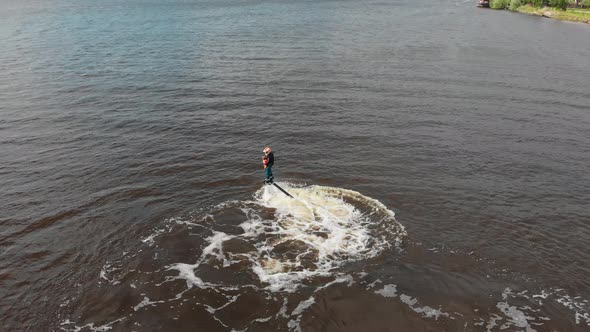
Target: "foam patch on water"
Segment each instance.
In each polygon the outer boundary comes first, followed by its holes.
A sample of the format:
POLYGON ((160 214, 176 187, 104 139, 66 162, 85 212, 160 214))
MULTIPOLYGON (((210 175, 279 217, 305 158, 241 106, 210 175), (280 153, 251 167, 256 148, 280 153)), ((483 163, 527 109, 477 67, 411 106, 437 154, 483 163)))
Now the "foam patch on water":
POLYGON ((444 312, 440 309, 436 309, 428 306, 420 306, 417 299, 404 294, 400 295, 400 300, 404 303, 408 305, 413 311, 427 318, 434 318, 437 320, 442 316, 450 317, 448 313, 444 312))
POLYGON ((94 323, 91 323, 80 326, 78 326, 73 322, 69 320, 65 320, 60 324, 60 328, 65 331, 73 332, 77 332, 86 330, 94 332, 104 332, 108 331, 112 329, 112 325, 126 319, 123 317, 99 326, 94 326, 94 323))
POLYGON ((300 319, 301 321, 302 315, 303 313, 315 303, 315 299, 312 295, 310 298, 304 301, 300 302, 296 308, 295 308, 291 314, 291 316, 295 316, 296 318, 289 321, 287 326, 292 330, 296 331, 297 332, 301 332, 300 319))
POLYGON ((237 235, 230 235, 220 231, 215 231, 206 239, 207 243, 195 264, 178 263, 171 265, 168 269, 180 271, 178 277, 186 280, 188 286, 202 288, 212 286, 198 277, 198 268, 204 264, 211 264, 223 268, 239 263, 246 259, 250 262, 251 270, 270 292, 294 292, 306 280, 316 277, 337 276, 336 270, 347 263, 376 256, 385 249, 398 245, 405 234, 404 228, 395 221, 394 213, 378 201, 351 190, 321 186, 297 187, 284 183, 279 184, 295 197, 288 197, 272 186, 264 186, 254 196, 254 200, 246 202, 234 202, 249 219, 239 225, 244 233, 237 235), (246 252, 232 252, 224 251, 224 243, 233 239, 242 241, 253 249, 246 252), (264 217, 264 212, 273 211, 272 218, 264 217))
POLYGON ((103 282, 104 281, 109 283, 113 285, 119 284, 121 282, 120 281, 116 279, 113 275, 121 269, 118 266, 114 266, 114 263, 107 261, 103 266, 99 274, 99 283, 103 282))
POLYGON ((144 299, 138 304, 134 307, 134 311, 137 311, 141 308, 146 306, 153 305, 161 303, 165 303, 167 301, 150 301, 150 299, 146 296, 144 296, 144 299))
POLYGON ((397 295, 397 286, 393 284, 388 284, 390 285, 386 285, 381 289, 374 292, 384 297, 396 297, 397 295))
MULTIPOLYGON (((580 296, 574 297, 566 293, 562 288, 542 289, 537 295, 526 290, 519 292, 514 292, 509 288, 505 288, 500 295, 501 299, 496 303, 495 308, 489 308, 489 318, 473 322, 474 326, 485 327, 485 331, 508 330, 516 330, 530 332, 536 332, 535 326, 542 326, 551 319, 542 314, 547 305, 559 304, 568 309, 575 320, 576 325, 583 326, 590 326, 590 302, 581 298, 580 296)), ((461 319, 465 314, 448 312, 428 306, 421 306, 418 299, 402 293, 398 299, 422 317, 438 319, 444 317, 451 319, 461 319)), ((389 284, 372 292, 387 298, 397 298, 397 285, 389 284)), ((373 289, 380 280, 376 281, 366 286, 367 291, 373 289)))
POLYGON ((531 325, 543 325, 543 322, 550 318, 538 315, 538 313, 545 304, 556 303, 561 304, 570 311, 577 325, 584 326, 590 326, 590 307, 588 301, 584 300, 579 297, 573 297, 565 292, 565 290, 557 288, 545 289, 538 294, 529 294, 527 290, 516 293, 509 288, 506 288, 502 293, 502 301, 497 303, 497 307, 504 315, 505 321, 501 328, 518 327, 528 332, 536 331, 531 325), (517 302, 520 304, 514 304, 511 302, 517 302))

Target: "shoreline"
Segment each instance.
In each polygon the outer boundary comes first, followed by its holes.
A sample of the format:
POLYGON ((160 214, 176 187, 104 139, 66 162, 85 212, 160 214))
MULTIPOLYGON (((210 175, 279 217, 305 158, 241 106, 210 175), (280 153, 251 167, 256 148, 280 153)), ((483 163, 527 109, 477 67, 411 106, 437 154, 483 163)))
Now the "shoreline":
POLYGON ((556 19, 561 20, 581 23, 590 24, 590 9, 574 8, 568 8, 565 11, 557 9, 553 7, 547 7, 547 6, 540 8, 534 7, 529 4, 521 5, 514 9, 506 8, 492 8, 495 9, 503 9, 524 14, 543 17, 556 19))
POLYGON ((590 10, 586 9, 586 10, 574 8, 564 11, 560 10, 550 7, 536 8, 529 5, 523 5, 516 8, 516 12, 537 16, 569 21, 590 24, 590 10))

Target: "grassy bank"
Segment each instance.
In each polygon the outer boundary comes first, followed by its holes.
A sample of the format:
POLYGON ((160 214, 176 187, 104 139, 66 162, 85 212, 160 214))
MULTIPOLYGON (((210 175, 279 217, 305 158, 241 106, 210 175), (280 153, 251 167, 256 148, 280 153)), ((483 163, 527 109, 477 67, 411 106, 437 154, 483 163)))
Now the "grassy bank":
MULTIPOLYGON (((569 8, 568 5, 573 5, 573 0, 491 0, 490 7, 494 9, 506 9, 527 14, 577 22, 590 23, 590 8, 569 8)), ((587 7, 590 6, 590 0, 583 0, 581 4, 587 7)))
POLYGON ((524 5, 516 8, 515 11, 532 15, 547 17, 563 20, 586 23, 590 23, 590 9, 569 8, 565 11, 556 9, 551 7, 538 8, 528 5, 524 5))

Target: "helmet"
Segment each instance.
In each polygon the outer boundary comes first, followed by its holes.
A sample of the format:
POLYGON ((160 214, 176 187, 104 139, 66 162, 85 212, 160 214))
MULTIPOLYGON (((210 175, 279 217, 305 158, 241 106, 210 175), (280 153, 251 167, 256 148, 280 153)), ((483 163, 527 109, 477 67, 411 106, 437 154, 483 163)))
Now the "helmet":
POLYGON ((267 154, 271 152, 272 151, 270 147, 268 146, 266 146, 263 150, 264 153, 267 154))

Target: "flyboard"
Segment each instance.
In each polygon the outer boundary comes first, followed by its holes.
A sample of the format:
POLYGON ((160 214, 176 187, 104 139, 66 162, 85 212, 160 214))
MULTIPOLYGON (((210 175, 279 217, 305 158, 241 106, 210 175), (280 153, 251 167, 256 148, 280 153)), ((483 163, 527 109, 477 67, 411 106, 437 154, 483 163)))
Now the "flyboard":
POLYGON ((267 184, 271 184, 273 185, 286 195, 289 197, 294 198, 292 195, 287 192, 277 184, 274 182, 267 182, 267 184))

